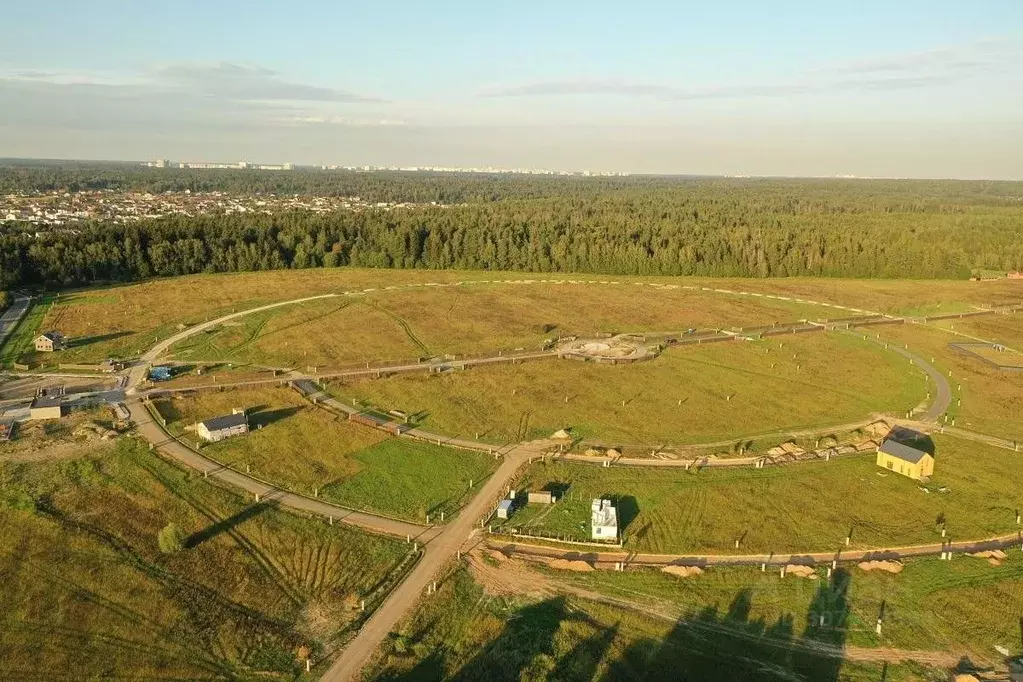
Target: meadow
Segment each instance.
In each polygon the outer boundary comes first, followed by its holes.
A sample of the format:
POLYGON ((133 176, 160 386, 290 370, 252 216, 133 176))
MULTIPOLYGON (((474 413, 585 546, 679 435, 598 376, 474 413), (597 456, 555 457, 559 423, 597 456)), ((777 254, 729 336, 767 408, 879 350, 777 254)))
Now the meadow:
POLYGON ((360 599, 374 609, 407 557, 404 543, 289 515, 270 505, 248 505, 235 494, 165 463, 132 438, 124 438, 80 457, 22 462, 0 461, 0 572, 5 587, 0 593, 0 678, 26 680, 118 679, 179 680, 302 680, 305 656, 319 660, 336 649, 361 623, 360 599), (158 535, 173 523, 178 542, 162 552, 158 535))
MULTIPOLYGON (((459 568, 443 581, 436 596, 424 601, 383 646, 368 678, 379 681, 460 680, 567 682, 637 680, 700 680, 739 679, 760 682, 873 682, 881 678, 890 682, 943 678, 944 672, 913 663, 885 665, 832 658, 820 652, 820 647, 842 648, 847 633, 846 619, 831 619, 823 628, 801 617, 811 599, 819 609, 825 602, 836 612, 846 605, 827 584, 803 582, 805 592, 788 601, 776 617, 761 618, 758 595, 739 580, 709 596, 697 586, 680 617, 667 619, 611 603, 575 596, 526 597, 488 593, 474 581, 468 570, 459 568)), ((609 593, 617 585, 612 579, 601 585, 602 574, 594 574, 594 582, 609 593)), ((633 574, 613 574, 624 583, 633 574)), ((686 581, 684 589, 703 580, 686 581)))
POLYGON ((553 359, 515 365, 496 365, 434 375, 411 374, 333 384, 331 390, 345 400, 356 398, 384 409, 398 409, 423 416, 419 425, 431 431, 501 443, 549 436, 567 426, 574 436, 614 445, 633 445, 645 448, 728 439, 790 429, 833 426, 865 419, 874 413, 891 413, 901 416, 925 400, 930 389, 922 373, 904 359, 854 335, 836 332, 785 336, 754 342, 736 342, 669 348, 653 361, 618 366, 553 359))
POLYGON ((171 432, 184 437, 214 459, 279 486, 355 508, 423 522, 428 514, 437 521, 441 512, 451 516, 473 494, 469 484, 479 484, 491 474, 498 462, 488 455, 392 437, 383 432, 347 420, 305 401, 297 392, 281 388, 204 393, 193 397, 157 400, 154 405, 167 420, 171 432), (185 430, 198 421, 230 413, 235 406, 249 409, 250 434, 210 444, 200 444, 194 434, 185 430))
MULTIPOLYGON (((22 326, 27 339, 51 327, 77 340, 74 346, 61 354, 64 362, 93 362, 109 357, 131 357, 174 331, 179 324, 194 324, 216 316, 270 302, 339 291, 374 289, 363 298, 372 305, 326 315, 319 323, 311 319, 331 309, 315 306, 307 313, 280 312, 275 315, 295 315, 276 323, 282 328, 301 322, 304 335, 318 339, 307 346, 269 328, 270 337, 243 349, 239 357, 269 364, 346 362, 361 352, 357 342, 351 352, 342 341, 330 341, 338 330, 332 325, 336 317, 343 332, 358 340, 362 316, 381 331, 375 339, 386 347, 359 360, 403 352, 404 346, 388 347, 390 337, 419 349, 419 344, 407 337, 402 321, 430 351, 466 353, 508 345, 518 346, 542 339, 546 325, 557 325, 554 334, 633 325, 639 327, 742 326, 789 319, 849 316, 846 311, 758 297, 743 297, 719 292, 665 291, 619 285, 494 285, 406 291, 386 287, 479 280, 534 279, 555 277, 513 273, 335 268, 183 276, 121 285, 63 291, 22 326), (327 343, 321 357, 314 355, 321 343, 327 343)), ((1023 298, 1020 283, 1007 280, 990 282, 855 280, 792 278, 785 279, 617 277, 623 283, 642 282, 745 291, 816 300, 887 313, 958 312, 973 306, 1018 304, 1023 298)), ((224 359, 237 345, 229 339, 203 351, 218 351, 224 359)), ((609 277, 590 275, 557 275, 559 280, 609 281, 609 277)), ((12 350, 4 349, 6 362, 12 350)))
POLYGON ((872 453, 832 461, 752 469, 706 469, 696 472, 625 467, 604 468, 584 463, 552 462, 532 464, 518 487, 524 490, 554 488, 563 491, 564 498, 553 506, 527 505, 503 523, 493 519, 495 531, 516 531, 589 541, 590 501, 597 497, 616 500, 626 550, 674 554, 798 552, 840 550, 850 532, 852 548, 888 548, 904 545, 940 542, 943 525, 950 539, 979 539, 1017 531, 1016 510, 1023 507, 1023 472, 1017 464, 1017 453, 935 434, 935 473, 924 491, 918 482, 877 469, 872 453))

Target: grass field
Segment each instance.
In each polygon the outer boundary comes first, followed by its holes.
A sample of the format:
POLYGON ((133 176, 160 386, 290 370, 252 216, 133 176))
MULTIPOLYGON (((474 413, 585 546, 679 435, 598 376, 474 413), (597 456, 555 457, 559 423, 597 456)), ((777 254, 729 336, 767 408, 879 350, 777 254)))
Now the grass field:
POLYGON ((519 487, 538 490, 555 484, 568 492, 553 508, 529 504, 500 527, 588 541, 590 501, 598 497, 616 498, 627 549, 640 552, 668 553, 731 552, 742 553, 824 551, 839 548, 852 528, 852 547, 881 548, 940 541, 940 522, 945 521, 950 539, 978 539, 1017 531, 1015 511, 1023 506, 1023 473, 1015 453, 939 435, 935 439, 935 473, 925 494, 916 482, 896 474, 880 475, 872 454, 820 463, 730 470, 706 469, 698 473, 622 467, 604 468, 588 464, 562 462, 533 464, 519 487), (742 537, 741 549, 735 551, 734 542, 742 537))
POLYGON ((276 485, 311 495, 317 489, 322 498, 348 506, 423 522, 428 513, 437 521, 441 512, 451 515, 471 496, 470 481, 477 485, 489 476, 497 464, 491 456, 392 437, 380 431, 345 420, 304 401, 298 393, 285 389, 261 389, 207 393, 196 397, 159 400, 156 404, 172 432, 198 441, 184 430, 194 422, 229 413, 234 406, 250 409, 250 434, 203 446, 203 451, 218 461, 249 472, 276 485))
MULTIPOLYGON (((789 317, 848 317, 847 311, 769 299, 712 292, 668 291, 622 285, 530 285, 504 284, 408 291, 386 289, 393 286, 478 280, 538 279, 542 276, 519 273, 351 269, 347 268, 187 276, 109 287, 63 292, 43 320, 28 326, 30 336, 45 328, 56 328, 81 343, 63 354, 69 362, 92 362, 111 356, 129 356, 153 344, 154 337, 166 337, 180 323, 193 324, 217 315, 269 302, 338 291, 372 289, 364 299, 385 311, 373 323, 402 335, 404 321, 423 345, 437 352, 468 352, 510 344, 521 345, 541 336, 543 325, 556 324, 559 332, 616 326, 667 324, 669 328, 694 326, 747 325, 789 317)), ((696 279, 662 278, 617 278, 621 283, 650 282, 785 295, 892 313, 959 311, 969 306, 1017 304, 1023 297, 1023 287, 1010 280, 984 283, 809 279, 696 279)), ((310 364, 348 360, 344 343, 328 343, 321 359, 311 355, 319 346, 291 348, 282 334, 273 334, 250 351, 270 364, 308 350, 310 364)), ((319 323, 305 322, 299 313, 297 319, 283 320, 282 326, 301 321, 310 336, 324 341, 336 331, 329 316, 319 323)), ((352 334, 361 334, 356 322, 338 312, 337 319, 352 334)), ((560 280, 610 280, 598 275, 557 275, 560 280)))
MULTIPOLYGON (((422 603, 412 618, 385 644, 370 679, 384 681, 485 680, 489 681, 614 682, 629 680, 691 680, 703 682, 723 679, 800 682, 943 680, 942 672, 913 664, 854 663, 813 653, 819 645, 843 646, 846 622, 833 620, 823 628, 810 624, 796 613, 783 612, 774 620, 759 619, 748 602, 749 595, 741 585, 730 591, 720 590, 715 600, 690 599, 691 606, 674 622, 576 596, 539 599, 487 595, 462 568, 445 581, 435 597, 422 603)), ((805 600, 844 606, 825 586, 807 595, 805 600)), ((792 600, 794 608, 807 610, 800 600, 792 600)))
POLYGON ((0 462, 0 613, 0 678, 24 680, 136 679, 159 680, 300 680, 305 656, 323 657, 360 623, 359 599, 375 608, 391 573, 401 564, 407 551, 403 543, 291 516, 268 505, 247 505, 233 494, 161 461, 132 439, 123 439, 85 457, 24 463, 0 462), (177 524, 183 534, 183 549, 165 555, 158 547, 157 533, 169 523, 177 524))
MULTIPOLYGON (((948 411, 949 418, 956 418, 956 426, 995 436, 1023 442, 1023 372, 999 370, 976 358, 963 354, 948 347, 948 343, 970 341, 932 326, 912 325, 894 325, 878 329, 882 339, 907 345, 929 360, 933 356, 935 366, 947 375, 951 371, 949 381, 956 395, 948 411)), ((1023 317, 1012 319, 1012 324, 1023 326, 1023 317)), ((947 323, 960 330, 958 321, 947 323)))
POLYGON ((608 444, 655 446, 719 440, 795 428, 841 424, 863 419, 875 412, 893 412, 901 416, 925 400, 928 388, 922 373, 898 356, 852 335, 818 333, 783 337, 761 342, 738 342, 671 348, 654 361, 616 366, 551 359, 538 362, 475 368, 441 375, 398 375, 384 380, 364 380, 335 386, 332 390, 345 399, 355 397, 384 408, 428 413, 421 426, 438 432, 502 442, 547 436, 559 429, 570 426, 575 436, 601 440, 608 444))

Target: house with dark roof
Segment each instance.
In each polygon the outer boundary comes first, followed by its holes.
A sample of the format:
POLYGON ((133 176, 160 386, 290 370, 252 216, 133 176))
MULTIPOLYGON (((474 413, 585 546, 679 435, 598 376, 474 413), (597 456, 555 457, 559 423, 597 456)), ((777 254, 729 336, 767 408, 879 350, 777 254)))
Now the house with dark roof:
POLYGON ((64 349, 66 344, 66 337, 58 331, 47 331, 35 338, 34 345, 36 351, 45 352, 49 352, 58 351, 64 349))
POLYGON ((245 409, 236 408, 231 415, 217 417, 200 422, 195 429, 200 437, 209 442, 217 442, 233 436, 246 434, 249 430, 245 409))
POLYGON ((934 469, 934 456, 922 444, 928 440, 925 435, 899 428, 898 433, 894 430, 887 436, 877 449, 876 465, 883 468, 916 480, 926 479, 933 475, 934 469))

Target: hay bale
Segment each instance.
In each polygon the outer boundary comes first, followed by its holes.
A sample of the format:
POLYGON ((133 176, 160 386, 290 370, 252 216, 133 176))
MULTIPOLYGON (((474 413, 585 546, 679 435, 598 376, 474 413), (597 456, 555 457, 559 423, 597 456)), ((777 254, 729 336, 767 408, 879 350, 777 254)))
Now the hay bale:
POLYGON ((660 570, 665 573, 684 578, 700 575, 704 572, 702 568, 697 566, 666 565, 660 570))
POLYGON ((571 440, 572 436, 567 429, 560 429, 551 435, 551 439, 566 440, 571 440))

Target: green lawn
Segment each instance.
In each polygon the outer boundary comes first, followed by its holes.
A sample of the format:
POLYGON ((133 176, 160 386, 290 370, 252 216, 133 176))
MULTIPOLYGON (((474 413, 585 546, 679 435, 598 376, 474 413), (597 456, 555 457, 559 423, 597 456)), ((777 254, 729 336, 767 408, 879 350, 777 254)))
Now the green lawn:
POLYGON ((900 416, 925 400, 929 389, 923 374, 904 359, 854 335, 839 333, 818 333, 771 338, 761 342, 729 342, 667 349, 660 357, 648 362, 614 366, 554 359, 522 364, 483 367, 438 375, 400 375, 380 380, 362 380, 335 386, 332 390, 345 400, 356 397, 383 408, 426 414, 421 427, 438 432, 504 442, 548 436, 560 428, 571 427, 574 435, 614 445, 656 446, 721 440, 785 430, 834 425, 865 419, 873 412, 891 412, 900 416))
MULTIPOLYGON (((437 595, 421 602, 417 610, 384 645, 368 679, 381 681, 462 680, 497 682, 614 682, 630 680, 689 680, 704 682, 728 679, 762 682, 862 682, 943 679, 941 671, 910 663, 887 665, 846 661, 814 653, 819 645, 843 646, 847 626, 860 627, 853 618, 831 620, 824 628, 808 622, 797 612, 784 612, 766 621, 750 610, 749 595, 741 585, 719 592, 720 600, 689 599, 691 606, 673 623, 624 608, 577 597, 552 596, 540 600, 491 596, 474 583, 467 570, 460 569, 441 583, 437 595)), ((830 606, 836 613, 844 605, 828 586, 804 581, 805 595, 794 606, 805 613, 808 602, 830 606)))
POLYGON ((872 454, 824 462, 752 469, 706 469, 700 472, 621 467, 604 468, 580 463, 533 464, 521 484, 521 488, 540 489, 552 484, 567 486, 567 497, 552 507, 529 505, 505 522, 504 527, 565 536, 570 539, 589 540, 589 503, 596 497, 618 498, 627 550, 661 553, 735 552, 734 541, 742 537, 741 552, 789 552, 838 550, 852 527, 852 547, 880 548, 940 541, 938 521, 944 518, 951 539, 976 539, 1016 531, 1015 510, 1023 507, 1023 473, 1013 452, 937 435, 935 474, 925 494, 915 481, 894 474, 880 475, 872 454))
POLYGON ((470 480, 477 486, 491 474, 497 463, 488 455, 392 437, 383 432, 347 420, 308 403, 295 390, 283 389, 238 390, 204 394, 189 398, 157 401, 158 410, 168 419, 168 428, 198 445, 197 439, 185 429, 199 420, 230 413, 233 406, 250 409, 250 434, 202 446, 204 452, 218 461, 250 473, 276 485, 307 494, 319 493, 324 499, 357 508, 424 522, 427 514, 437 521, 441 512, 452 514, 470 497, 470 480))
POLYGON ((267 505, 249 505, 233 493, 160 460, 134 439, 122 439, 98 452, 76 459, 15 464, 0 461, 0 618, 0 679, 301 680, 306 654, 318 660, 333 650, 360 625, 359 600, 364 599, 374 609, 407 551, 403 543, 346 528, 298 518, 267 505), (169 522, 179 526, 185 547, 170 555, 159 551, 157 535, 169 522))

